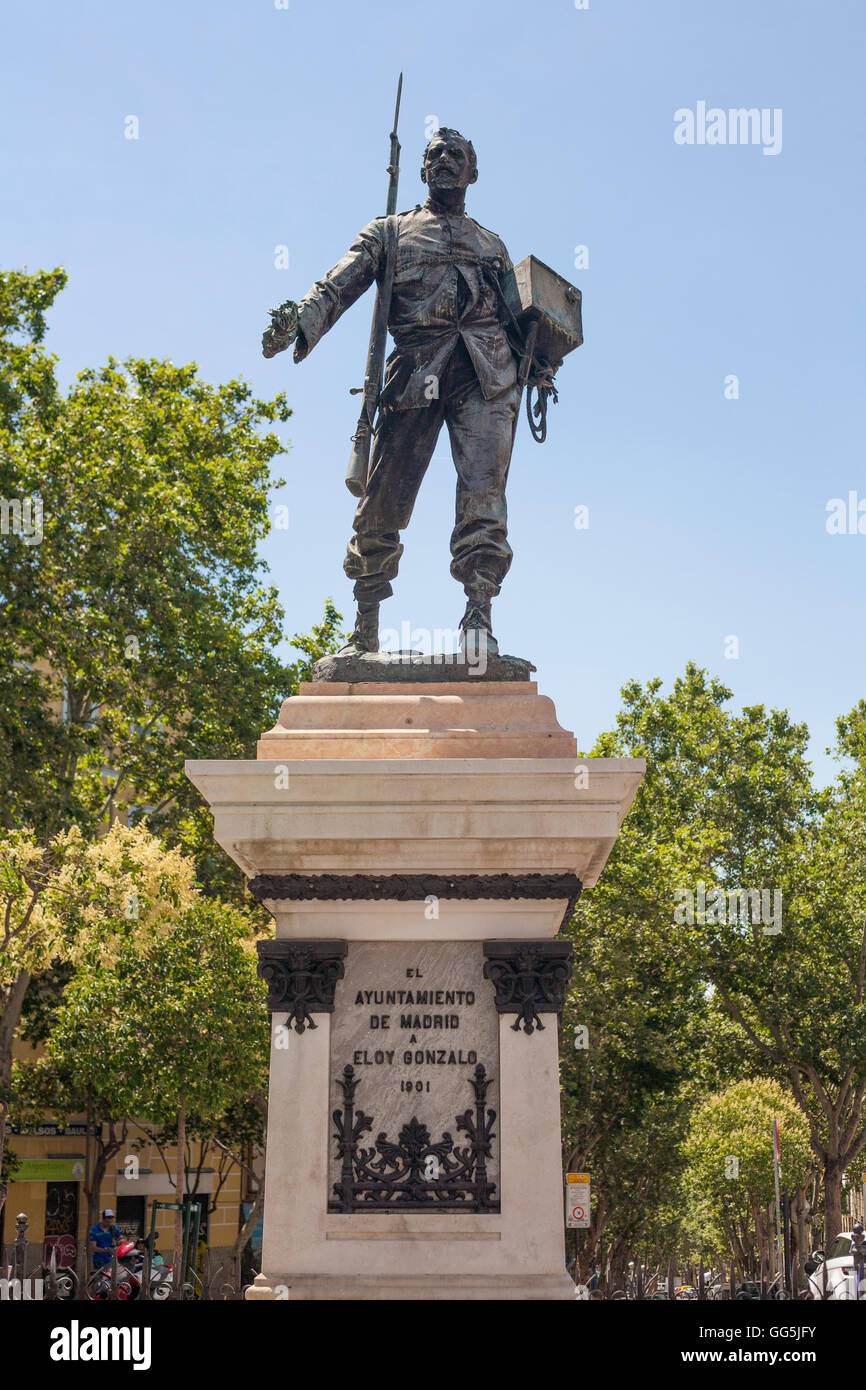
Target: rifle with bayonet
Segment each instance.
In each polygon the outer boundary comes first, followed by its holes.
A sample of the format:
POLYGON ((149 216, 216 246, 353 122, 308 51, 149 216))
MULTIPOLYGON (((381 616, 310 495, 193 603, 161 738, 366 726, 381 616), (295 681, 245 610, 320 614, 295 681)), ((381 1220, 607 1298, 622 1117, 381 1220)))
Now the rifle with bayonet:
POLYGON ((395 250, 394 218, 398 190, 400 145, 397 134, 402 87, 402 72, 399 77, 393 126, 390 136, 390 158, 387 170, 389 177, 386 205, 386 257, 383 278, 378 285, 368 350, 363 388, 350 388, 350 394, 362 394, 363 400, 345 480, 347 488, 355 497, 362 497, 366 488, 372 439, 374 431, 379 399, 382 391, 387 329, 394 274, 395 250))

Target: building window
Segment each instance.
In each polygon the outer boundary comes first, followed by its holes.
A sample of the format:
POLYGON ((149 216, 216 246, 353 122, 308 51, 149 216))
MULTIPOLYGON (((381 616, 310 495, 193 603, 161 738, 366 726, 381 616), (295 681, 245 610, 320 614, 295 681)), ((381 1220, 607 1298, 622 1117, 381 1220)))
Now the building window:
POLYGON ((137 1240, 145 1236, 146 1199, 142 1196, 118 1196, 116 1200, 116 1224, 124 1236, 130 1239, 137 1240))

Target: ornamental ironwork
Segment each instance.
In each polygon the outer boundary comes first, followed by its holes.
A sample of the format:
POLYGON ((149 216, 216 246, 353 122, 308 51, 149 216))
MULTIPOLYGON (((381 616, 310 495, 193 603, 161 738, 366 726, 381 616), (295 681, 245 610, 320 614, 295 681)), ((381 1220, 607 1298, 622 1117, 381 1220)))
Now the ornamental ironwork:
POLYGON ((286 1027, 294 1026, 297 1033, 316 1028, 312 1013, 333 1013, 335 986, 344 974, 347 942, 334 940, 302 941, 281 938, 257 943, 259 976, 268 984, 267 1006, 271 1013, 287 1011, 286 1027))
POLYGON ((461 1147, 447 1131, 434 1143, 428 1127, 414 1115, 401 1127, 395 1144, 381 1131, 370 1148, 362 1145, 363 1136, 372 1130, 374 1120, 355 1106, 355 1092, 359 1083, 352 1066, 347 1064, 337 1082, 343 1093, 343 1108, 333 1111, 337 1157, 341 1164, 340 1180, 333 1186, 334 1197, 327 1206, 330 1212, 353 1213, 413 1208, 441 1212, 498 1212, 500 1208, 496 1184, 488 1177, 487 1160, 491 1158, 496 1112, 485 1104, 493 1078, 487 1076, 483 1064, 478 1064, 469 1080, 476 1103, 455 1119, 456 1130, 466 1136, 467 1143, 461 1147))
POLYGON ((515 1013, 517 1017, 513 1025, 513 1032, 523 1027, 526 1034, 545 1029, 540 1016, 543 1012, 561 1014, 573 963, 573 945, 567 941, 545 940, 528 942, 512 941, 488 941, 483 944, 485 958, 484 976, 493 982, 495 989, 495 1006, 498 1013, 515 1013))

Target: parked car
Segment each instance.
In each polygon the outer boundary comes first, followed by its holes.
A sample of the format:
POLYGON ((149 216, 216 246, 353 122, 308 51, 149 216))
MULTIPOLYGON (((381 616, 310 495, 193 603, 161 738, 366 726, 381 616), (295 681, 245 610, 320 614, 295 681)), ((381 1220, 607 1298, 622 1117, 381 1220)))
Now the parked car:
POLYGON ((852 1248, 852 1232, 839 1233, 825 1258, 820 1250, 815 1252, 805 1265, 812 1299, 834 1301, 850 1301, 858 1297, 866 1299, 866 1279, 858 1282, 855 1276, 852 1248))
POLYGON ((711 1279, 707 1284, 706 1289, 706 1298, 711 1301, 719 1301, 730 1300, 731 1296, 730 1282, 723 1274, 719 1274, 711 1279))
POLYGON ((744 1280, 737 1285, 734 1297, 736 1301, 756 1301, 760 1300, 760 1289, 757 1283, 752 1280, 744 1280))

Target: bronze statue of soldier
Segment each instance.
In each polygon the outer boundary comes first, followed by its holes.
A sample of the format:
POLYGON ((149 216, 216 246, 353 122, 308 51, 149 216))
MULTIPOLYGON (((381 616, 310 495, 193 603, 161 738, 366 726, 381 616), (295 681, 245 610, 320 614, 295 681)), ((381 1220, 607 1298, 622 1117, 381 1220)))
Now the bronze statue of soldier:
MULTIPOLYGON (((507 309, 512 264, 502 240, 465 214, 465 189, 478 178, 474 146, 455 129, 441 128, 425 148, 421 178, 428 188, 427 202, 393 218, 396 240, 388 328, 396 345, 387 363, 366 484, 356 511, 343 569, 353 581, 358 611, 346 654, 378 651, 379 602, 390 595, 403 549, 399 534, 409 524, 415 500, 443 424, 447 425, 457 477, 455 525, 451 537, 451 574, 463 585, 468 603, 460 625, 463 644, 495 656, 498 651, 491 627, 491 605, 511 564, 505 493, 521 393, 517 370, 522 347, 507 309)), ((344 258, 296 304, 289 300, 275 312, 261 342, 264 357, 271 357, 295 343, 294 360, 299 363, 373 281, 384 277, 387 255, 386 218, 377 218, 362 230, 344 258)))

